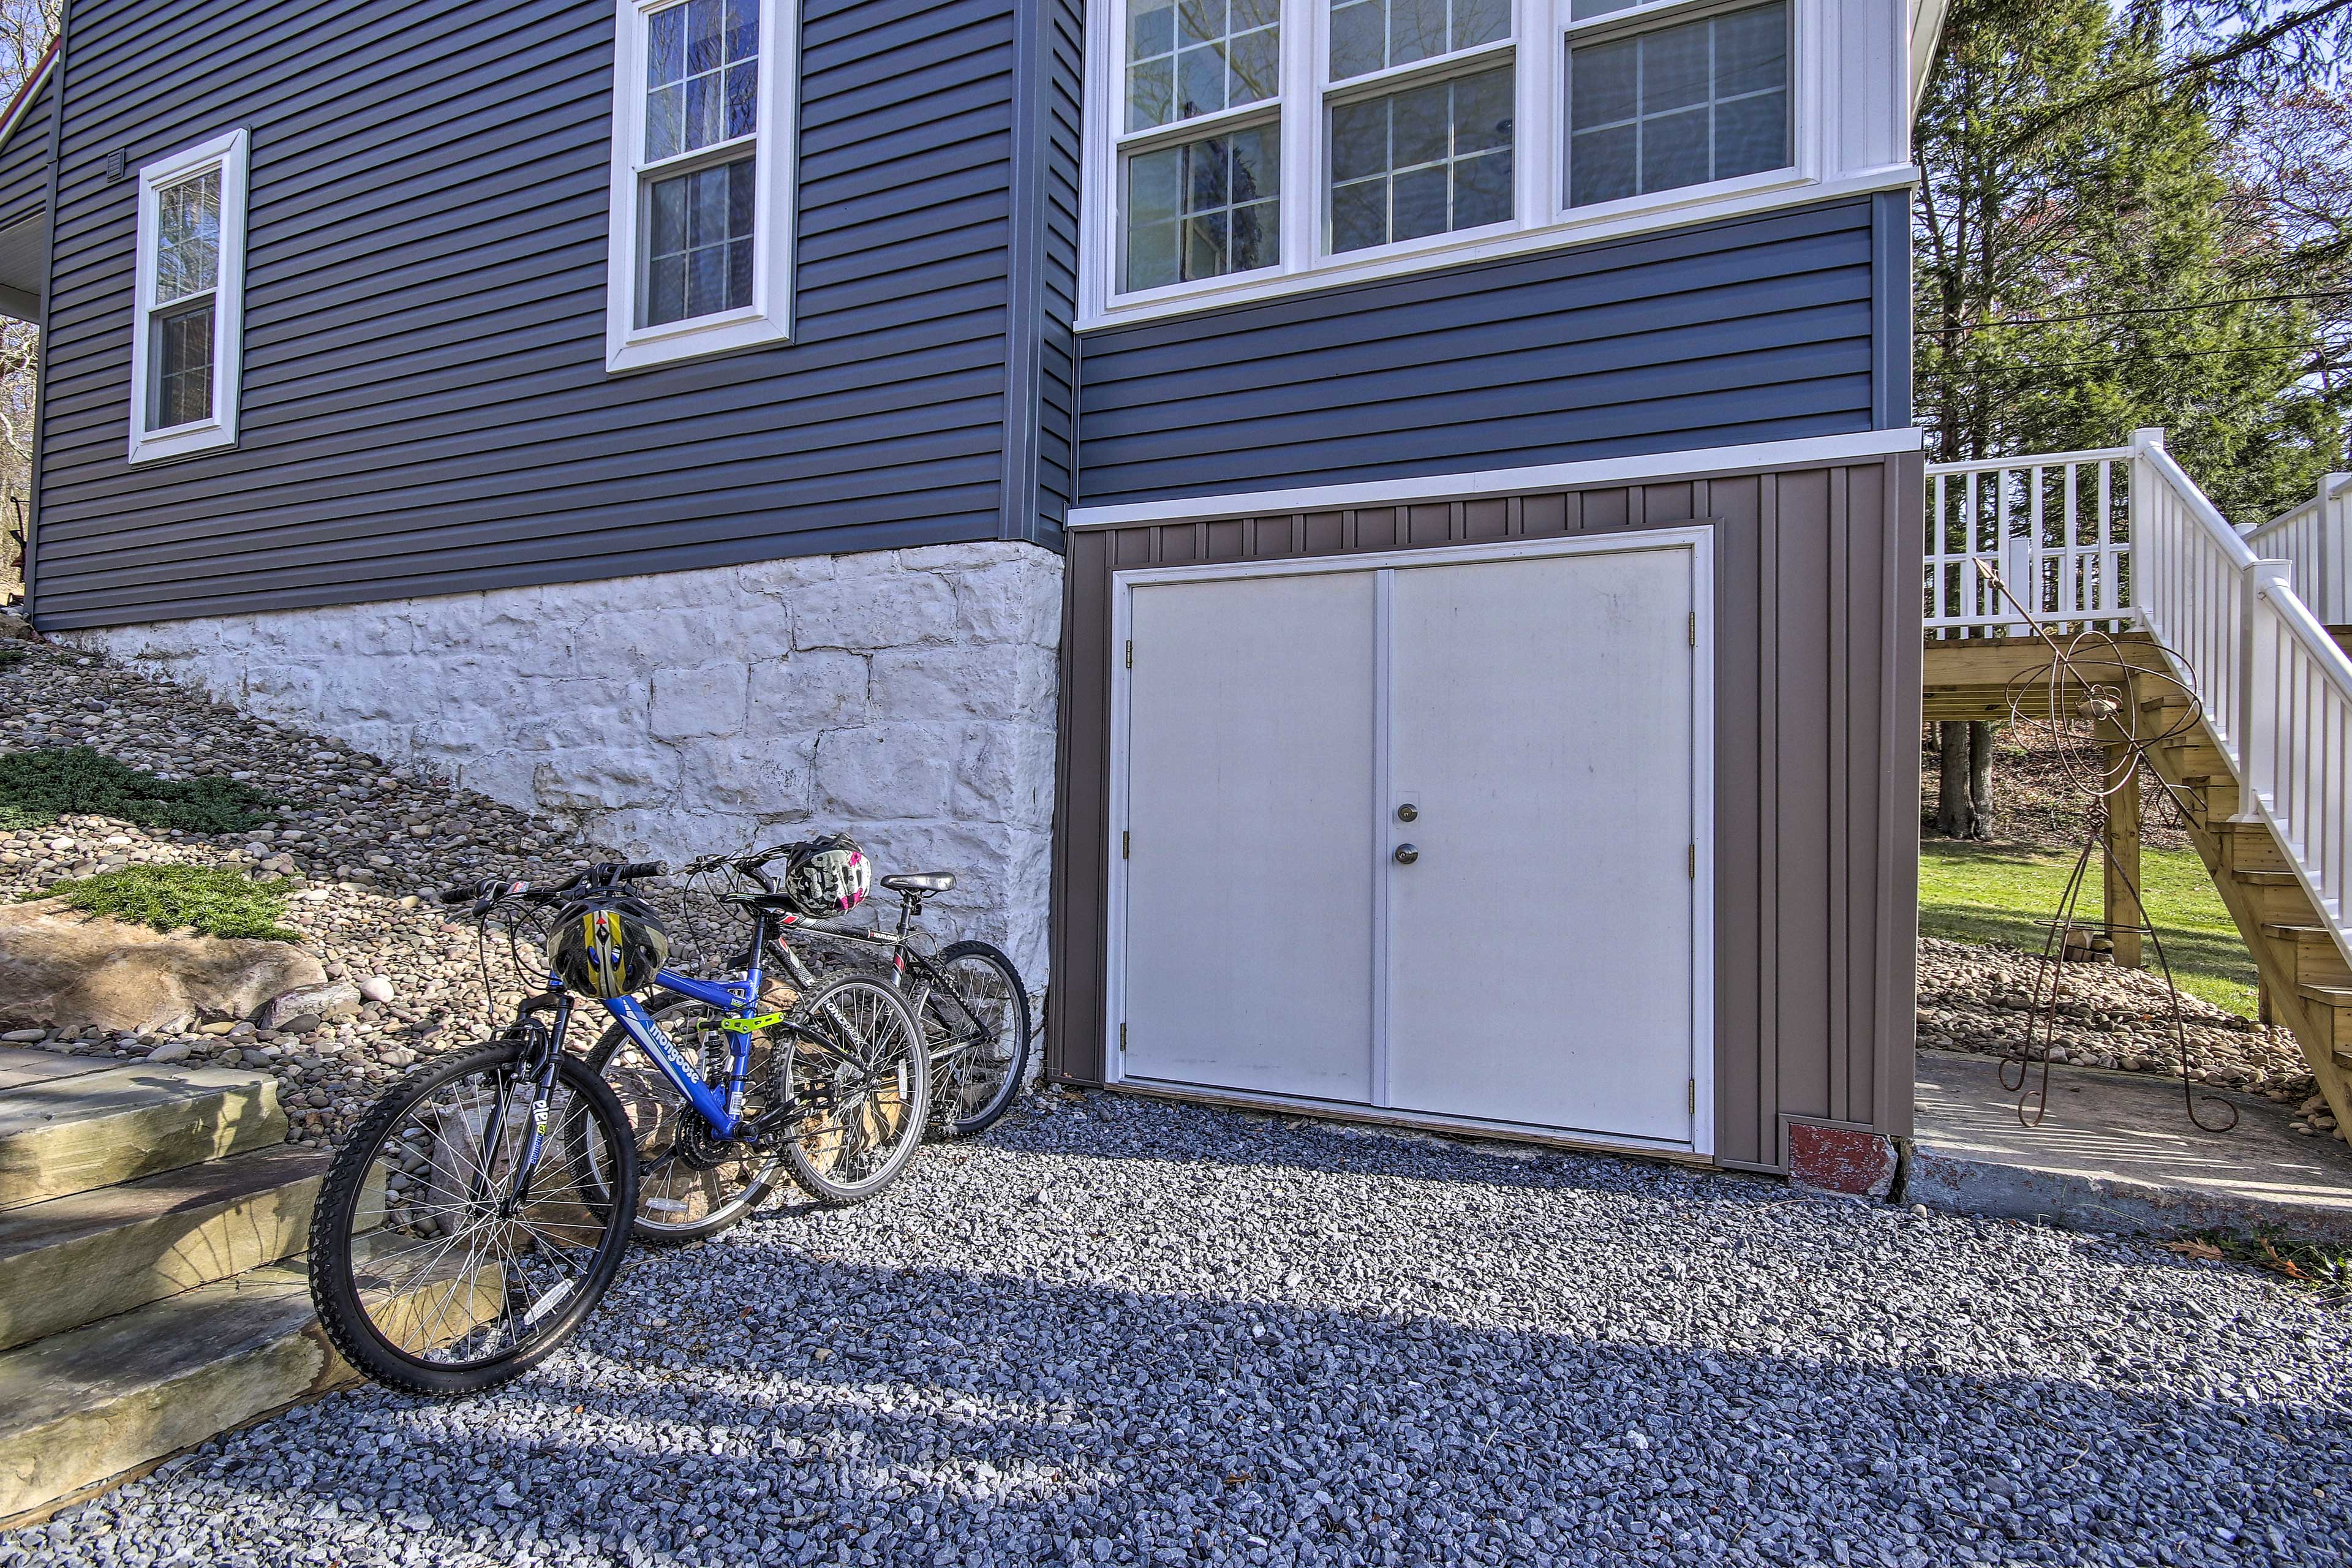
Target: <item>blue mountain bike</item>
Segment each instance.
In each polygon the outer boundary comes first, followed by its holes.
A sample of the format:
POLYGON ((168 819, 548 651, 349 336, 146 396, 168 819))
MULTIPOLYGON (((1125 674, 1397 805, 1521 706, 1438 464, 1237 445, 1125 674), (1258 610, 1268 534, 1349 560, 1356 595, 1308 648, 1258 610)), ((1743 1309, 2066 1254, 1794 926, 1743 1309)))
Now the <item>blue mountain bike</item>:
MULTIPOLYGON (((618 1270, 638 1202, 641 1144, 648 1135, 593 1069, 563 1049, 579 1000, 553 975, 495 1038, 404 1076, 360 1121, 333 1162, 317 1201, 311 1229, 311 1293, 328 1336, 352 1366, 384 1385, 434 1396, 475 1392, 520 1374, 546 1356, 586 1319, 618 1270)), ((668 1082, 680 1113, 660 1131, 666 1160, 719 1174, 712 1185, 738 1202, 747 1188, 731 1172, 784 1167, 823 1202, 871 1197, 898 1178, 923 1138, 930 1080, 922 1030, 891 985, 868 975, 844 974, 797 998, 790 1012, 760 1009, 764 982, 758 964, 782 896, 743 895, 755 938, 740 978, 699 979, 664 970, 656 978, 658 1013, 626 994, 600 1004, 668 1082), (685 1051, 666 1032, 683 1025, 690 1035, 685 1051)), ((477 925, 504 914, 560 912, 586 896, 666 873, 660 863, 595 865, 553 888, 497 880, 445 889, 443 903, 467 904, 477 925)))

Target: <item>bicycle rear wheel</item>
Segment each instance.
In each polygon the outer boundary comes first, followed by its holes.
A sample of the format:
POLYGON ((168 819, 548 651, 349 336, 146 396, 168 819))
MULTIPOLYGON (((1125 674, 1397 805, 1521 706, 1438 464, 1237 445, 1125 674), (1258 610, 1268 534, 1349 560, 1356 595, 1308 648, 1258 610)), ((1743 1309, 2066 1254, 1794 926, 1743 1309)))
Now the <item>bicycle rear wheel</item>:
POLYGON ((1008 956, 989 943, 969 940, 951 944, 932 961, 949 995, 935 984, 925 999, 923 1020, 935 1062, 933 1120, 950 1137, 970 1137, 994 1124, 1011 1106, 1024 1077, 1030 1047, 1031 1021, 1024 988, 1008 956))
MULTIPOLYGON (((738 1142, 722 1143, 626 1030, 615 1023, 587 1056, 587 1066, 614 1090, 635 1132, 640 1182, 633 1229, 637 1239, 655 1246, 676 1245, 718 1234, 742 1220, 770 1194, 780 1173, 781 1156, 772 1150, 738 1142)), ((719 1008, 677 994, 658 993, 645 1003, 655 1024, 706 1083, 720 1082, 733 1048, 719 1008)), ((775 1082, 773 1037, 763 1032, 753 1038, 746 1116, 764 1110, 775 1082)))
POLYGON ((424 1395, 449 1395, 480 1391, 520 1374, 553 1351, 592 1311, 623 1261, 636 1184, 635 1148, 626 1119, 610 1089, 579 1061, 561 1059, 546 1109, 540 1156, 519 1186, 517 1174, 537 1110, 521 1041, 494 1043, 404 1079, 364 1116, 331 1164, 315 1208, 310 1234, 311 1294, 327 1334, 350 1363, 376 1383, 424 1395))
POLYGON ((890 983, 850 973, 814 988, 794 1011, 782 1063, 801 1118, 783 1152, 786 1167, 799 1185, 820 1202, 845 1205, 873 1197, 899 1177, 921 1140, 929 1109, 930 1075, 922 1029, 890 983))

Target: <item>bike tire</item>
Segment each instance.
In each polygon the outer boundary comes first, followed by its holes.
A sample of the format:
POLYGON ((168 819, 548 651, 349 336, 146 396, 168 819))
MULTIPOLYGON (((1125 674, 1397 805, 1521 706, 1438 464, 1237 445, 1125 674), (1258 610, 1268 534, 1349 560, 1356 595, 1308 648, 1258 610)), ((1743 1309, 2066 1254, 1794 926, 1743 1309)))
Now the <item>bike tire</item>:
MULTIPOLYGON (((930 1122, 947 1138, 968 1138, 988 1130, 1008 1111, 1024 1081, 1032 1039, 1031 1016, 1024 985, 1007 954, 986 942, 969 940, 952 943, 930 960, 934 969, 950 977, 959 967, 975 975, 989 975, 988 1004, 1003 1016, 996 1021, 999 1050, 987 1060, 988 1090, 974 1102, 963 1086, 972 1081, 963 1056, 943 1065, 932 1086, 935 1110, 930 1122), (954 1098, 947 1108, 938 1107, 944 1089, 954 1098)), ((964 1008, 978 1012, 973 996, 959 988, 958 996, 962 1005, 937 1000, 936 993, 925 998, 926 1028, 935 1022, 945 1035, 965 1026, 964 1008)))
POLYGON ((565 1099, 545 1143, 524 1210, 546 1201, 539 1221, 555 1234, 594 1233, 573 1273, 562 1273, 524 1311, 528 1336, 510 1332, 503 1350, 494 1333, 482 1346, 488 1353, 437 1361, 417 1350, 451 1349, 489 1331, 476 1314, 488 1289, 482 1271, 496 1267, 502 1323, 514 1314, 516 1278, 533 1289, 520 1258, 559 1249, 528 1220, 465 1216, 497 1255, 468 1242, 464 1258, 450 1261, 467 1230, 447 1216, 449 1184, 493 1170, 500 1152, 458 1110, 455 1139, 447 1134, 448 1108, 419 1113, 454 1086, 482 1078, 512 1110, 524 1044, 500 1040, 405 1076, 362 1117, 331 1165, 315 1205, 310 1237, 311 1296, 329 1341, 354 1369, 384 1386, 436 1398, 477 1393, 519 1376, 557 1349, 593 1311, 619 1268, 625 1251, 636 1181, 635 1143, 622 1106, 600 1079, 569 1056, 558 1061, 557 1082, 565 1099), (414 1348, 393 1337, 386 1323, 404 1317, 415 1323, 420 1343, 414 1348), (447 1326, 450 1305, 462 1292, 457 1335, 445 1347, 430 1343, 447 1326), (570 1185, 549 1188, 543 1180, 551 1155, 570 1185), (395 1277, 393 1267, 406 1260, 422 1266, 417 1273, 395 1277), (394 1142, 402 1146, 387 1164, 384 1151, 394 1142), (434 1248, 444 1225, 450 1239, 434 1248), (430 1120, 435 1130, 410 1138, 430 1120))
POLYGON ((930 1075, 924 1032, 892 983, 851 972, 815 986, 793 1009, 787 1050, 778 1053, 789 1090, 801 1111, 783 1152, 785 1167, 801 1188, 819 1203, 838 1206, 869 1200, 898 1180, 920 1142, 929 1113, 930 1075))
MULTIPOLYGON (((635 1239, 654 1247, 677 1246, 717 1235, 741 1222, 771 1194, 782 1172, 782 1155, 772 1150, 751 1150, 705 1169, 678 1149, 679 1134, 701 1120, 617 1022, 605 1031, 585 1058, 589 1068, 614 1090, 635 1131, 638 1163, 637 1203, 631 1227, 635 1239)), ((690 1009, 719 1018, 722 1010, 680 994, 661 992, 646 998, 646 1010, 690 1062, 699 1054, 677 1038, 675 1023, 690 1009)), ((755 1082, 772 1076, 761 1070, 756 1047, 752 1068, 755 1082)))

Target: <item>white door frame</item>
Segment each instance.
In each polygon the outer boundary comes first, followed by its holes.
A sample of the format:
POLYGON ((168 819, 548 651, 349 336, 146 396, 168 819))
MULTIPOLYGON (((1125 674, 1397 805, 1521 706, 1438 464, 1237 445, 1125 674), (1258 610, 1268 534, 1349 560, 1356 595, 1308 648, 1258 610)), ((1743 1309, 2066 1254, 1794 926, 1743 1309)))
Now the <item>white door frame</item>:
MULTIPOLYGON (((1562 1141, 1634 1150, 1711 1156, 1714 1144, 1714 621, 1712 586, 1712 525, 1703 523, 1651 530, 1255 562, 1135 568, 1114 572, 1111 595, 1109 773, 1110 815, 1106 841, 1108 881, 1106 935, 1105 1082, 1115 1085, 1126 1080, 1120 1033, 1125 1013, 1125 944, 1129 886, 1120 837, 1129 826, 1129 672, 1125 654, 1132 630, 1132 591, 1142 586, 1261 577, 1350 573, 1631 551, 1685 550, 1690 552, 1694 621, 1692 889, 1692 1138, 1687 1143, 1578 1133, 1562 1141)), ((1368 1113, 1373 1120, 1475 1131, 1546 1133, 1535 1126, 1394 1111, 1383 1107, 1312 1101, 1277 1095, 1186 1091, 1187 1097, 1325 1110, 1337 1114, 1368 1113)), ((1373 1079, 1375 1097, 1383 1098, 1387 1075, 1385 910, 1374 910, 1375 972, 1373 1079)), ((1388 740, 1387 691, 1381 689, 1375 726, 1380 766, 1385 766, 1388 740)), ((1370 853, 1386 855, 1388 825, 1375 813, 1370 853)), ((1382 641, 1381 668, 1369 674, 1384 689, 1388 652, 1382 641)), ((1384 635, 1388 597, 1384 589, 1375 595, 1384 635)))

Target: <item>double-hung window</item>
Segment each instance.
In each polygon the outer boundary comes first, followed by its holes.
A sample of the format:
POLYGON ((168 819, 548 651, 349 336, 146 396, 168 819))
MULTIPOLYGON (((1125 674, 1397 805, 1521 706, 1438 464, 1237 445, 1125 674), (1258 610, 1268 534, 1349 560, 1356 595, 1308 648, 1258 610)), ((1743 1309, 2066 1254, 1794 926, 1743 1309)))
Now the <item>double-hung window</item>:
POLYGON ((607 369, 621 371, 784 341, 790 333, 793 192, 793 19, 790 0, 617 0, 618 22, 611 195, 611 252, 607 310, 607 369))
POLYGON ((241 370, 242 300, 248 161, 248 136, 241 129, 144 166, 140 173, 129 457, 133 463, 182 457, 236 444, 241 370))
POLYGON ((1216 299, 1289 279, 1391 270, 1416 257, 1539 242, 1544 234, 1799 183, 1790 97, 1794 14, 1816 0, 1097 0, 1097 31, 1111 47, 1091 63, 1097 115, 1090 132, 1094 308, 1216 299))

